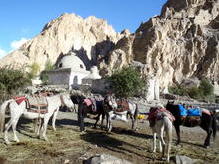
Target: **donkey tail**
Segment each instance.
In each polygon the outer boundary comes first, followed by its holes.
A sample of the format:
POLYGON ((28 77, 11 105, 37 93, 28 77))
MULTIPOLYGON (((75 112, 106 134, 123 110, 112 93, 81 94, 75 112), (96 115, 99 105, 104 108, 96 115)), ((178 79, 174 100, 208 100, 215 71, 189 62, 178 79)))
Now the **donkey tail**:
POLYGON ((217 129, 217 125, 216 116, 215 113, 212 117, 212 127, 213 133, 213 137, 215 140, 217 129))
POLYGON ((11 99, 9 100, 8 100, 4 102, 3 103, 0 107, 0 132, 2 133, 4 129, 5 119, 5 113, 8 106, 11 101, 14 101, 11 99))

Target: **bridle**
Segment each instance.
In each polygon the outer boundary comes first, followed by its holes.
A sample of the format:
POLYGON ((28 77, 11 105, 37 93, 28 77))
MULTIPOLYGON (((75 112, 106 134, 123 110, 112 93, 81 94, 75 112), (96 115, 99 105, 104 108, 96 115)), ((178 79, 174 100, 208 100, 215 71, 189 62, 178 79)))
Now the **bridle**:
POLYGON ((109 104, 110 101, 113 102, 113 100, 112 96, 106 96, 104 100, 104 104, 111 110, 114 110, 115 108, 116 107, 112 107, 114 106, 109 104))

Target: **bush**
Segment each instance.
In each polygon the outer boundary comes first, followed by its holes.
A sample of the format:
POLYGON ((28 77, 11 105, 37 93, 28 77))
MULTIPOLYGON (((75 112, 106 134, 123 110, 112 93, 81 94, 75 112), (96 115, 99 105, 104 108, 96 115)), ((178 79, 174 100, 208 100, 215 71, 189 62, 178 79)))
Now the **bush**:
POLYGON ((188 95, 185 87, 181 86, 172 86, 168 88, 168 89, 170 93, 182 96, 184 96, 188 95))
POLYGON ((206 79, 202 79, 200 83, 200 84, 199 88, 204 96, 208 96, 213 95, 214 88, 210 81, 206 79))
POLYGON ((189 97, 200 100, 209 101, 213 101, 214 98, 213 93, 213 86, 210 82, 210 81, 206 79, 202 79, 200 83, 199 87, 194 86, 189 88, 184 87, 180 86, 174 87, 169 87, 169 91, 170 93, 182 96, 188 95, 189 97))
POLYGON ((54 70, 55 67, 52 63, 50 59, 48 59, 45 64, 45 70, 43 71, 47 71, 54 70))
POLYGON ((34 62, 34 63, 28 66, 30 70, 28 74, 29 78, 31 79, 35 78, 38 74, 40 70, 40 68, 39 64, 38 64, 34 62))
POLYGON ((20 89, 26 86, 31 83, 30 79, 27 76, 22 70, 18 70, 11 68, 7 67, 9 68, 4 67, 6 68, 0 68, 0 91, 1 93, 10 94, 14 92, 16 92, 20 89))
POLYGON ((119 97, 125 97, 125 98, 137 95, 139 95, 142 90, 142 88, 145 88, 146 84, 145 79, 144 81, 141 77, 141 75, 134 67, 128 66, 130 67, 125 67, 122 69, 118 71, 116 71, 107 79, 110 81, 113 92, 119 97))
POLYGON ((199 99, 203 97, 202 90, 201 92, 200 88, 196 87, 190 87, 192 88, 187 88, 187 90, 186 90, 189 96, 190 97, 195 99, 199 99))

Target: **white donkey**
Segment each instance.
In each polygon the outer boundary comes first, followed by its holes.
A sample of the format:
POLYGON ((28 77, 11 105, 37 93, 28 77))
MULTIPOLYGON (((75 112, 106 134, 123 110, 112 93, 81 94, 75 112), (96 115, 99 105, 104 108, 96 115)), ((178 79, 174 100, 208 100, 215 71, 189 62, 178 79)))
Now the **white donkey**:
POLYGON ((59 109, 60 106, 65 105, 71 109, 74 105, 70 98, 70 95, 66 94, 63 94, 59 95, 55 95, 50 97, 46 97, 46 99, 48 104, 47 108, 48 112, 43 114, 33 112, 29 112, 27 108, 26 107, 26 102, 24 101, 22 102, 18 105, 16 101, 13 99, 8 100, 4 102, 3 103, 0 107, 0 129, 2 133, 5 125, 4 138, 6 145, 10 143, 8 139, 8 131, 11 126, 14 134, 14 139, 16 142, 20 142, 16 134, 16 128, 19 118, 23 115, 25 118, 30 119, 35 119, 40 118, 44 119, 43 125, 38 128, 40 128, 38 131, 38 135, 40 135, 40 130, 42 130, 42 135, 45 140, 48 141, 48 139, 46 135, 47 128, 50 117, 53 115, 52 126, 54 130, 56 130, 55 125, 56 118, 58 113, 59 109), (10 112, 10 120, 5 124, 5 114, 7 108, 9 108, 10 112))
POLYGON ((176 120, 175 119, 165 108, 152 108, 150 109, 149 118, 150 126, 152 130, 153 134, 153 151, 155 154, 156 150, 156 138, 158 134, 160 152, 162 152, 162 156, 165 157, 166 154, 166 161, 169 162, 170 157, 170 153, 172 138, 172 132, 173 126, 172 121, 176 120), (166 135, 166 143, 164 140, 164 131, 166 135))
POLYGON ((138 105, 127 100, 123 99, 124 100, 120 100, 116 99, 113 95, 106 95, 104 99, 104 111, 106 115, 107 125, 107 129, 109 133, 112 129, 112 120, 120 120, 126 122, 128 122, 127 116, 128 114, 131 118, 132 122, 132 130, 136 130, 137 124, 137 117, 139 112, 138 109, 138 105))

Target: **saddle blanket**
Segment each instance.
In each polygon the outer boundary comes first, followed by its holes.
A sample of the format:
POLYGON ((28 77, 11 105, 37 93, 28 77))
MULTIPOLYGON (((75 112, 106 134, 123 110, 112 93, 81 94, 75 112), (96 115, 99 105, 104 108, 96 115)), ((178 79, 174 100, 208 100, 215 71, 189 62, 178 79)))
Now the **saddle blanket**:
POLYGON ((87 98, 88 99, 84 99, 84 104, 85 102, 86 106, 88 106, 92 105, 92 103, 91 99, 87 98))
POLYGON ((18 105, 24 101, 26 101, 28 99, 24 96, 19 96, 17 97, 13 97, 13 98, 16 102, 18 105))
POLYGON ((159 120, 163 118, 164 116, 164 115, 168 117, 171 121, 175 121, 175 117, 173 116, 171 112, 170 112, 164 108, 162 108, 152 107, 150 110, 148 118, 150 125, 150 127, 153 127, 155 124, 156 120, 159 120))
MULTIPOLYGON (((99 105, 99 103, 97 103, 97 101, 93 98, 86 98, 85 100, 84 98, 84 103, 87 107, 91 106, 93 112, 96 112, 97 110, 97 105, 99 105)), ((99 101, 98 100, 98 102, 99 102, 99 101)))
POLYGON ((126 100, 117 100, 117 102, 118 108, 114 110, 116 111, 114 112, 122 112, 130 110, 129 109, 129 102, 126 100))
POLYGON ((15 96, 17 97, 13 97, 13 98, 16 102, 18 105, 24 101, 26 101, 26 107, 28 110, 28 112, 31 112, 44 114, 48 112, 47 105, 48 107, 47 101, 46 103, 46 98, 43 96, 36 96, 38 97, 32 96, 27 97, 23 96, 15 96))
POLYGON ((188 109, 184 108, 184 106, 180 104, 181 105, 178 105, 180 112, 180 116, 201 116, 201 110, 198 108, 188 109))

